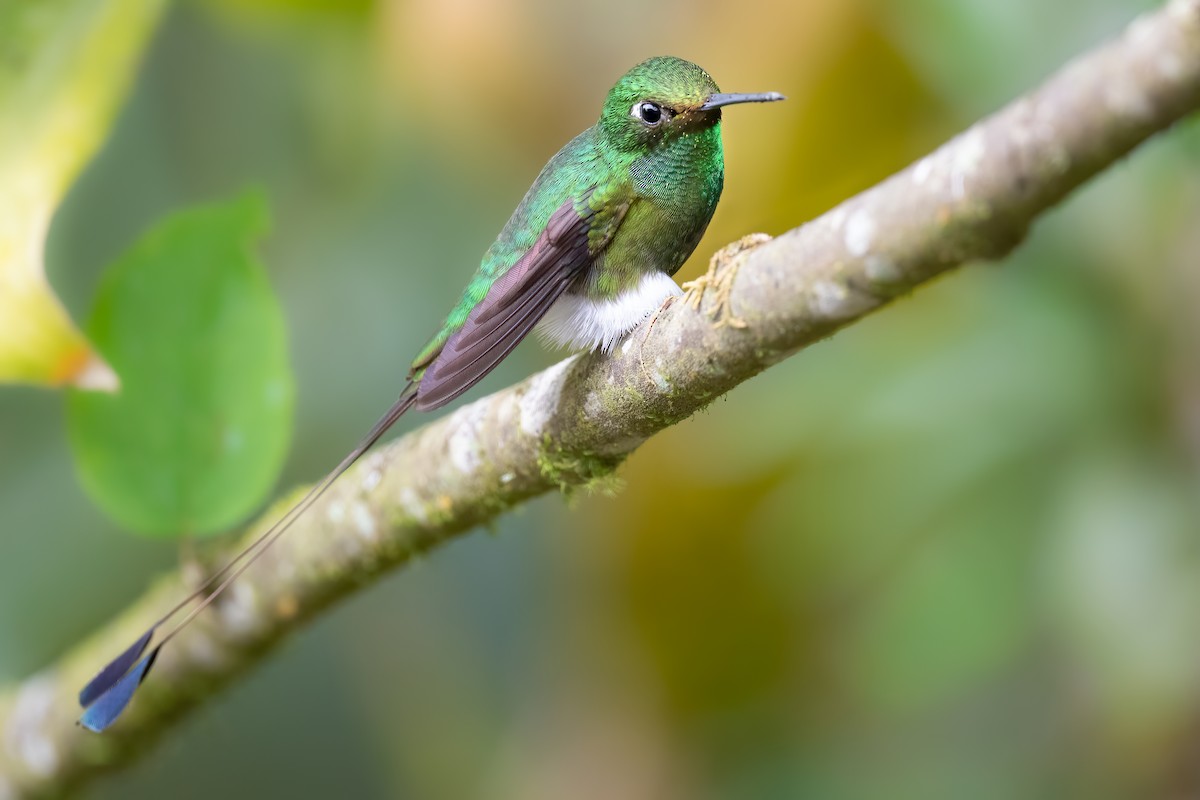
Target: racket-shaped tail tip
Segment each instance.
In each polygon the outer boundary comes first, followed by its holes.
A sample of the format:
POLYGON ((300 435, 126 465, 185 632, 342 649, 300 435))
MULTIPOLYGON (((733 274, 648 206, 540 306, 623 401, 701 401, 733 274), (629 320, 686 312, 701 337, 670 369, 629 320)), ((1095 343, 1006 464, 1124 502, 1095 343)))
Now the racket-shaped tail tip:
POLYGON ((79 702, 82 707, 87 708, 110 689, 124 676, 143 654, 151 639, 155 629, 151 628, 121 654, 107 664, 79 693, 79 702))
POLYGON ((85 710, 79 721, 80 726, 97 733, 104 731, 116 721, 128 706, 136 690, 149 672, 159 652, 158 646, 146 656, 132 666, 127 672, 101 692, 85 710))

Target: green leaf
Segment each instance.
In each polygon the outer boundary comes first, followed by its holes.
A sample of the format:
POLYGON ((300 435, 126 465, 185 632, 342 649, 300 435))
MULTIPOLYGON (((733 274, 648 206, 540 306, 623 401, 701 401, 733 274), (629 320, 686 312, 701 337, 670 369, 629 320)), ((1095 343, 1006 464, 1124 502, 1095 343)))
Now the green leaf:
POLYGON ((118 381, 107 365, 98 358, 70 320, 44 277, 43 246, 50 220, 68 186, 108 133, 115 112, 127 91, 134 69, 164 6, 163 0, 0 0, 0 381, 15 381, 54 386, 67 384, 82 388, 113 389, 118 381))
POLYGON ((173 215, 150 232, 107 271, 98 295, 88 335, 123 378, 119 395, 73 392, 68 403, 71 440, 82 481, 95 500, 121 523, 141 533, 163 536, 211 533, 236 524, 262 502, 276 479, 287 449, 293 402, 293 383, 287 357, 284 319, 263 270, 250 248, 266 226, 265 202, 258 194, 250 194, 227 204, 199 207, 173 215))

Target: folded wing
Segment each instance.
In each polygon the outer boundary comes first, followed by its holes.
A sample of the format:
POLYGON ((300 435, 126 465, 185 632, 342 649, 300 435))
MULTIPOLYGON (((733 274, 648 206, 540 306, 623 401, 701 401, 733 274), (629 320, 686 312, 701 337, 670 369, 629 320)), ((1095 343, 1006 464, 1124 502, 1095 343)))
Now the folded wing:
POLYGON ((463 325, 451 336, 425 369, 419 380, 416 407, 422 411, 437 408, 456 398, 484 377, 530 332, 551 306, 591 265, 617 228, 625 209, 605 209, 606 235, 599 241, 590 235, 596 215, 585 207, 582 213, 568 200, 552 214, 544 230, 529 250, 491 286, 486 295, 472 310, 463 325))

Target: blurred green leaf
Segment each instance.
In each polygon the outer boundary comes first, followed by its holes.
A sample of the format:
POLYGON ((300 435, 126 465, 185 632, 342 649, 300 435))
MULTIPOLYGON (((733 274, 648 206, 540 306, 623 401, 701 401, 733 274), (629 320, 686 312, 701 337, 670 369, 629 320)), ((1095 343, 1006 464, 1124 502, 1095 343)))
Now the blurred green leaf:
POLYGON ((44 276, 43 249, 49 222, 68 186, 107 134, 114 113, 129 84, 131 74, 164 5, 163 0, 51 0, 0 3, 0 380, 111 389, 117 381, 109 368, 99 360, 63 310, 44 276))
POLYGON ((140 532, 162 536, 216 532, 237 522, 263 500, 276 478, 288 446, 294 386, 287 357, 284 320, 264 271, 249 249, 266 224, 265 202, 254 193, 227 204, 192 209, 169 217, 109 269, 99 292, 89 334, 122 376, 124 386, 118 396, 74 393, 69 408, 71 438, 82 481, 95 500, 122 523, 140 532))

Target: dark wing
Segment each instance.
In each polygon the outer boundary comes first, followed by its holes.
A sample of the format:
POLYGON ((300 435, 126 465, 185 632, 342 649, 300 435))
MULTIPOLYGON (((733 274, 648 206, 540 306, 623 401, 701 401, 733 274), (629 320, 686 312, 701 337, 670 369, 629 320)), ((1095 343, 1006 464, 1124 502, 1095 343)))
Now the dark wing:
MULTIPOLYGON (((569 199, 552 214, 544 230, 529 250, 491 286, 486 295, 472 310, 463 325, 448 340, 420 377, 415 406, 420 410, 435 409, 453 400, 483 378, 527 335, 553 304, 590 266, 595 256, 607 244, 618 225, 611 223, 603 241, 592 241, 589 248, 589 234, 596 215, 585 208, 581 215, 569 199)), ((625 207, 609 210, 605 216, 623 216, 625 207)))

